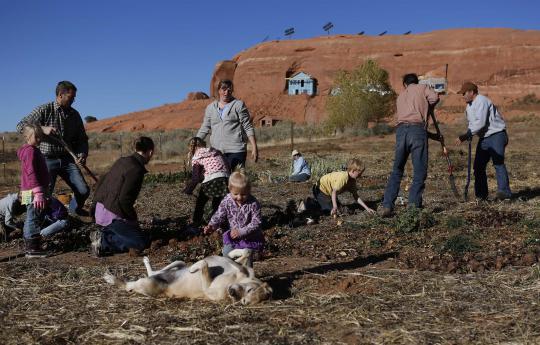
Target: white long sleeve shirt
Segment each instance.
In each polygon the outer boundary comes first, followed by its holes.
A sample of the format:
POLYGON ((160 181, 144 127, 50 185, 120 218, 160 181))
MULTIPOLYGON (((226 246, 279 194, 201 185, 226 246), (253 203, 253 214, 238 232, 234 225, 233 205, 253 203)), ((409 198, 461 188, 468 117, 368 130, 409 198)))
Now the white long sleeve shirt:
POLYGON ((468 103, 466 110, 466 114, 468 122, 468 128, 471 132, 472 135, 477 135, 480 137, 488 137, 493 134, 500 132, 506 129, 506 127, 504 119, 490 99, 482 95, 478 94, 472 102, 468 103))

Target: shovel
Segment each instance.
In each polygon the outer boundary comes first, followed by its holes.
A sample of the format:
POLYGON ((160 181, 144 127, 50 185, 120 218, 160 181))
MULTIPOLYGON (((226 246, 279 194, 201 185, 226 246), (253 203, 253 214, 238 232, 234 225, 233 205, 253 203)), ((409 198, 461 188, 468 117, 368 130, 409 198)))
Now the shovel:
POLYGON ((76 155, 66 142, 60 137, 52 135, 47 136, 51 138, 62 145, 67 152, 72 156, 76 164, 84 169, 88 174, 94 181, 95 183, 99 182, 95 174, 84 164, 78 163, 78 158, 76 155))
POLYGON ((443 151, 443 155, 445 156, 447 163, 449 176, 448 176, 451 189, 453 193, 456 198, 460 198, 460 195, 456 186, 455 182, 455 178, 453 174, 453 166, 450 159, 449 154, 444 142, 444 137, 441 132, 436 118, 432 106, 429 110, 429 115, 432 119, 437 133, 440 139, 439 140, 443 151))
POLYGON ((468 202, 468 194, 471 176, 471 170, 472 150, 472 138, 468 138, 468 146, 467 175, 466 183, 464 189, 464 200, 468 202))

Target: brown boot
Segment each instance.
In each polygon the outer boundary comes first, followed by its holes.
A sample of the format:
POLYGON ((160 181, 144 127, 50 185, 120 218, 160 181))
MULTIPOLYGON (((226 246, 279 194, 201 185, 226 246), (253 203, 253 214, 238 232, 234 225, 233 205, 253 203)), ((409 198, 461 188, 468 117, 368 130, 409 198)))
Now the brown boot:
POLYGON ((30 238, 26 239, 25 240, 25 252, 26 250, 25 257, 28 258, 43 258, 47 257, 48 253, 41 248, 41 235, 37 235, 30 238))

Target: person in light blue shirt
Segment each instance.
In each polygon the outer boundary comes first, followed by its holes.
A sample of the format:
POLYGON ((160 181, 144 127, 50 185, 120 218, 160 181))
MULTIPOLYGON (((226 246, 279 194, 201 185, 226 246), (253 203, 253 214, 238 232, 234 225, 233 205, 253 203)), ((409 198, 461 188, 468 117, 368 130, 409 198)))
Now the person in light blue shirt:
POLYGON ((510 189, 508 173, 504 162, 505 150, 508 140, 505 121, 497 108, 490 99, 478 93, 478 86, 471 82, 465 82, 458 93, 462 95, 464 100, 467 104, 466 109, 466 115, 468 123, 468 128, 467 132, 459 136, 456 140, 456 144, 458 145, 467 140, 471 140, 476 134, 479 138, 476 150, 474 163, 475 189, 475 194, 478 199, 485 200, 488 196, 488 186, 486 170, 488 163, 491 159, 495 168, 497 183, 497 190, 496 199, 501 200, 510 199, 512 194, 510 189))
POLYGON ((7 241, 9 232, 11 232, 22 228, 22 223, 20 224, 16 222, 15 217, 16 216, 20 215, 26 211, 26 206, 22 205, 18 195, 18 193, 10 193, 5 197, 0 200, 0 241, 7 241))
POLYGON ((311 170, 309 165, 302 156, 299 151, 293 149, 292 153, 293 163, 293 171, 289 179, 290 182, 304 182, 309 180, 311 176, 311 170))

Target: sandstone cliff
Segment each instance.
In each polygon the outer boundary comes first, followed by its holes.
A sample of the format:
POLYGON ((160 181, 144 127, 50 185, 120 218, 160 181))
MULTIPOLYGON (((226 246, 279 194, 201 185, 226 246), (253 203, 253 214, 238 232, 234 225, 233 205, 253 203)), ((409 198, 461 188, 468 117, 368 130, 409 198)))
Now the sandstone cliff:
MULTIPOLYGON (((401 76, 406 73, 415 72, 421 75, 444 76, 446 63, 448 68, 449 95, 443 97, 443 106, 462 106, 461 98, 454 94, 464 80, 471 80, 478 84, 481 92, 503 104, 530 93, 540 94, 540 31, 530 31, 507 29, 453 29, 413 35, 364 36, 352 35, 327 36, 308 39, 265 42, 239 53, 231 60, 218 63, 211 79, 211 94, 215 97, 215 87, 220 79, 228 78, 234 80, 236 96, 245 101, 256 121, 266 115, 297 122, 314 123, 325 118, 324 106, 336 72, 340 69, 352 69, 367 59, 374 59, 389 72, 392 85, 397 92, 401 91, 401 76), (285 78, 301 71, 305 72, 317 79, 318 96, 287 96, 285 78)), ((87 125, 89 130, 105 131, 128 130, 148 130, 199 127, 206 105, 211 101, 206 99, 198 100, 189 99, 180 103, 168 105, 95 122, 87 125)))

